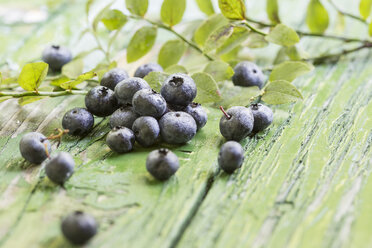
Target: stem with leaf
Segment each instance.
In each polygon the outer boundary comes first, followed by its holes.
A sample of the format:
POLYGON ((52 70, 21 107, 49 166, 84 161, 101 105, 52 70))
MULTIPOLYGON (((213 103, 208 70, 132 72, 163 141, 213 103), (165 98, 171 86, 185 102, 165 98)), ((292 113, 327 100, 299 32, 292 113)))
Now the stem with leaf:
POLYGON ((334 0, 329 0, 329 3, 333 6, 336 11, 342 15, 343 15, 358 21, 364 24, 365 24, 369 25, 368 24, 364 19, 360 17, 346 12, 340 9, 333 1, 334 0))
POLYGON ((0 91, 0 97, 9 96, 13 97, 14 98, 18 98, 30 96, 41 96, 56 97, 68 95, 86 95, 87 93, 87 91, 81 90, 68 90, 64 91, 48 92, 39 91, 35 91, 15 92, 6 92, 0 91))
POLYGON ((131 15, 130 14, 129 18, 134 19, 140 19, 145 21, 148 23, 158 27, 159 28, 166 30, 172 33, 183 41, 195 50, 201 54, 205 57, 210 61, 213 61, 214 59, 203 51, 198 45, 193 42, 189 40, 185 37, 170 27, 161 23, 156 22, 148 19, 144 17, 131 15))

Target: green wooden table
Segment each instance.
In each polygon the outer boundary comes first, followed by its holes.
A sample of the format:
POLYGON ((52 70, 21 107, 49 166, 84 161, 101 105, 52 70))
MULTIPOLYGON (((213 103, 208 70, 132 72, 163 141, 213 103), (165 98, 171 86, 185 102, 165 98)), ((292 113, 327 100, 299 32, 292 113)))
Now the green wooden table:
MULTIPOLYGON (((164 183, 157 182, 147 174, 144 161, 150 149, 136 147, 132 153, 121 155, 111 153, 103 140, 108 130, 107 119, 97 119, 93 132, 81 139, 65 137, 58 150, 69 151, 74 157, 77 165, 75 174, 63 188, 57 187, 46 179, 42 166, 31 166, 22 159, 18 150, 19 139, 28 131, 37 131, 48 134, 61 125, 61 118, 67 109, 77 106, 84 106, 83 96, 49 98, 21 107, 15 99, 0 103, 0 247, 70 247, 60 233, 61 218, 71 211, 81 209, 94 215, 100 224, 99 233, 86 247, 303 247, 372 247, 372 172, 372 67, 371 52, 364 50, 340 60, 337 64, 317 66, 312 73, 295 81, 296 86, 303 92, 304 101, 273 108, 276 120, 269 130, 243 141, 246 157, 242 168, 231 176, 219 171, 216 161, 218 151, 223 140, 217 128, 221 114, 217 108, 207 107, 209 118, 207 126, 188 144, 181 147, 170 147, 180 158, 181 166, 175 177, 164 183)), ((1 70, 19 70, 17 66, 38 59, 45 44, 55 41, 72 46, 75 53, 83 51, 90 42, 89 38, 82 44, 79 37, 85 21, 83 14, 85 1, 10 1, 0 0, 0 6, 11 13, 16 9, 29 13, 33 11, 44 11, 39 7, 49 2, 51 11, 44 20, 33 23, 15 22, 10 25, 0 21, 0 58, 1 70)), ((319 51, 333 43, 316 40, 305 40, 303 45, 309 52, 319 51)), ((102 59, 98 51, 86 62, 93 64, 102 59)), ((305 6, 306 1, 289 1, 282 1, 287 5, 305 6)), ((358 34, 362 27, 348 25, 349 34, 358 34)), ((274 59, 271 53, 261 55, 257 52, 258 58, 262 61, 274 59)), ((288 22, 294 23, 304 10, 300 9, 288 22)), ((131 71, 139 64, 125 66, 131 71)), ((123 46, 128 42, 123 33, 123 46)), ((118 55, 119 64, 125 60, 118 55)), ((150 56, 139 62, 154 59, 150 56)))

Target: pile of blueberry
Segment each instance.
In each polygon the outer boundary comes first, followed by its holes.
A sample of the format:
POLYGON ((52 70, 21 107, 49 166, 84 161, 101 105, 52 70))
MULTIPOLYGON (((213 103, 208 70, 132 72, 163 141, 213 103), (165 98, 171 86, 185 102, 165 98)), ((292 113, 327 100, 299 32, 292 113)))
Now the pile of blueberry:
MULTIPOLYGON (((94 125, 94 116, 103 117, 111 116, 109 122, 111 129, 106 138, 106 143, 111 150, 117 153, 124 153, 132 151, 135 141, 143 147, 149 147, 161 141, 171 144, 185 144, 193 138, 198 130, 205 126, 207 119, 207 114, 200 104, 193 102, 198 90, 192 78, 185 74, 177 73, 169 76, 162 85, 160 93, 155 92, 143 78, 152 71, 162 71, 161 65, 151 63, 140 66, 135 72, 134 77, 130 77, 124 69, 116 68, 106 73, 101 80, 100 85, 93 88, 88 92, 85 98, 86 108, 75 108, 66 112, 62 120, 62 125, 72 136, 83 136, 90 132, 94 125)), ((232 173, 242 165, 244 158, 244 150, 238 142, 245 138, 252 133, 257 133, 267 128, 273 122, 273 113, 270 108, 258 103, 247 107, 238 106, 232 107, 226 111, 220 107, 223 114, 220 120, 220 132, 227 141, 221 148, 218 157, 218 165, 227 173, 232 173)), ((54 156, 50 157, 51 147, 49 140, 55 136, 46 137, 40 133, 32 132, 23 136, 20 142, 20 153, 28 161, 35 164, 40 164, 48 158, 45 164, 45 172, 48 178, 56 184, 63 185, 73 174, 75 163, 71 155, 65 152, 61 152, 54 156)), ((64 235, 71 243, 80 245, 85 243, 97 233, 97 225, 94 217, 80 211, 75 211, 67 216, 62 222, 61 230, 64 235)), ((163 181, 168 179, 175 174, 179 167, 178 157, 170 150, 162 148, 150 152, 146 161, 146 167, 149 173, 158 180, 163 181)), ((254 64, 250 62, 241 62, 234 68, 235 74, 232 80, 235 85, 263 87, 263 75, 261 70, 254 64)), ((65 48, 58 46, 50 46, 43 52, 43 60, 48 63, 53 70, 60 70, 62 66, 71 60, 71 53, 65 48)))

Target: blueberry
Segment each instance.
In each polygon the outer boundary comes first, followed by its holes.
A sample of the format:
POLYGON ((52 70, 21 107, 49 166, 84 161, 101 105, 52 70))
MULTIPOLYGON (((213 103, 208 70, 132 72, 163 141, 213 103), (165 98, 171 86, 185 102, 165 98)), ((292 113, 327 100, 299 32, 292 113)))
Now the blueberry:
POLYGON ((132 106, 133 104, 134 111, 141 115, 142 116, 151 116, 157 118, 161 117, 164 113, 166 110, 167 105, 166 102, 162 96, 156 92, 150 89, 143 89, 139 91, 133 96, 132 106))
POLYGON ((162 86, 161 90, 161 94, 168 103, 174 105, 186 106, 191 103, 196 96, 197 90, 194 80, 192 78, 185 74, 180 73, 176 73, 169 76, 166 80, 162 86))
POLYGON ((238 142, 233 141, 229 141, 222 145, 222 146, 219 153, 218 160, 219 165, 225 172, 230 174, 234 172, 236 169, 240 168, 244 160, 244 151, 242 147, 238 142))
POLYGON ((49 160, 46 164, 45 166, 45 170, 46 174, 50 180, 57 184, 63 185, 65 181, 66 181, 70 178, 73 173, 75 165, 74 159, 72 157, 69 153, 65 152, 60 152, 49 160))
POLYGON ((197 130, 197 126, 194 118, 190 115, 184 112, 169 112, 162 117, 159 122, 160 130, 162 139, 166 142, 170 144, 183 144, 187 142, 192 139, 195 135, 197 130))
POLYGON ((160 128, 158 122, 155 118, 149 116, 145 116, 143 117, 139 117, 133 124, 133 125, 132 129, 135 135, 136 139, 137 142, 144 147, 148 147, 154 144, 157 140, 159 136, 160 130, 160 128))
POLYGON ((164 181, 170 178, 171 176, 175 174, 179 167, 179 162, 178 158, 174 153, 167 149, 163 148, 160 149, 156 150, 155 150, 150 153, 147 158, 146 163, 146 167, 148 171, 152 176, 161 181, 164 181))
POLYGON ((208 117, 206 112, 205 111, 199 103, 195 103, 193 102, 186 107, 184 111, 189 114, 193 117, 196 123, 197 127, 197 131, 204 127, 207 122, 208 117))
MULTIPOLYGON (((235 106, 227 110, 221 118, 219 126, 220 126, 220 131, 222 135, 228 140, 232 140, 239 141, 248 136, 251 132, 253 128, 254 122, 252 111, 248 108, 240 106, 235 106)), ((224 109, 221 107, 222 111, 224 109)))
POLYGON ((65 113, 62 120, 62 125, 64 129, 68 129, 69 130, 69 134, 79 136, 81 136, 87 133, 93 128, 94 122, 94 118, 93 116, 87 109, 83 108, 74 108, 65 113))
POLYGON ((253 132, 259 132, 267 128, 273 121, 273 114, 272 110, 268 107, 264 105, 257 103, 259 104, 252 104, 250 107, 254 117, 254 123, 253 132))
POLYGON ((133 108, 129 106, 125 107, 122 107, 118 109, 111 115, 110 120, 110 124, 111 128, 118 126, 126 127, 131 129, 134 122, 139 116, 136 112, 134 112, 133 108))
POLYGON ((133 131, 125 127, 114 127, 108 134, 106 140, 107 145, 109 146, 111 150, 117 153, 125 153, 130 151, 134 148, 133 147, 135 141, 135 137, 133 131))
POLYGON ((92 216, 81 211, 75 211, 64 218, 61 225, 61 229, 63 234, 67 240, 76 245, 82 245, 88 242, 97 232, 97 224, 95 220, 92 216))
POLYGON ((134 76, 135 77, 143 78, 151 72, 155 71, 162 72, 163 70, 163 69, 159 64, 153 63, 150 63, 142 65, 141 66, 136 69, 134 76))
POLYGON ((51 151, 51 147, 50 143, 45 136, 40 133, 36 132, 32 132, 24 135, 21 140, 19 148, 21 153, 22 157, 28 161, 35 164, 39 164, 41 163, 47 158, 51 151), (46 150, 47 148, 48 152, 47 154, 46 150))
POLYGON ((114 90, 116 85, 120 82, 128 78, 129 78, 129 76, 127 72, 124 69, 120 68, 115 68, 109 71, 104 74, 101 80, 100 85, 103 86, 110 88, 112 90, 114 90))
POLYGON ((113 91, 106 87, 102 86, 97 86, 93 88, 87 93, 87 94, 85 98, 85 104, 88 110, 88 111, 97 116, 102 117, 110 115, 118 108, 117 100, 115 96, 113 91))
POLYGON ((234 85, 249 87, 250 86, 257 86, 261 89, 263 87, 264 81, 264 76, 260 68, 255 64, 251 62, 245 61, 237 64, 234 69, 235 73, 232 78, 234 85))
POLYGON ((72 60, 72 55, 70 51, 70 50, 65 47, 56 45, 52 45, 45 48, 42 55, 42 60, 49 65, 50 68, 55 71, 60 71, 63 66, 72 60))
POLYGON ((129 78, 120 82, 115 88, 115 95, 120 105, 132 104, 133 97, 136 92, 143 89, 151 89, 147 82, 146 81, 142 79, 137 77, 132 77, 134 78, 129 78))

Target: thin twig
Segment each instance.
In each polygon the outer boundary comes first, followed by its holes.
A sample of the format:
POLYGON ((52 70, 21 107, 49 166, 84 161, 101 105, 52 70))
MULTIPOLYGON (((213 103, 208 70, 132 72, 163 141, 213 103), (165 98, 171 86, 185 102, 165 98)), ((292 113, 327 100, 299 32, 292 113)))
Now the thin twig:
POLYGON ((334 7, 336 11, 345 16, 349 17, 362 23, 368 25, 368 24, 364 19, 360 17, 346 12, 340 9, 333 1, 334 0, 329 0, 329 3, 334 7))
POLYGON ((258 29, 257 29, 251 25, 249 23, 247 20, 245 20, 241 23, 246 26, 252 31, 258 34, 265 36, 268 34, 264 32, 258 29))

